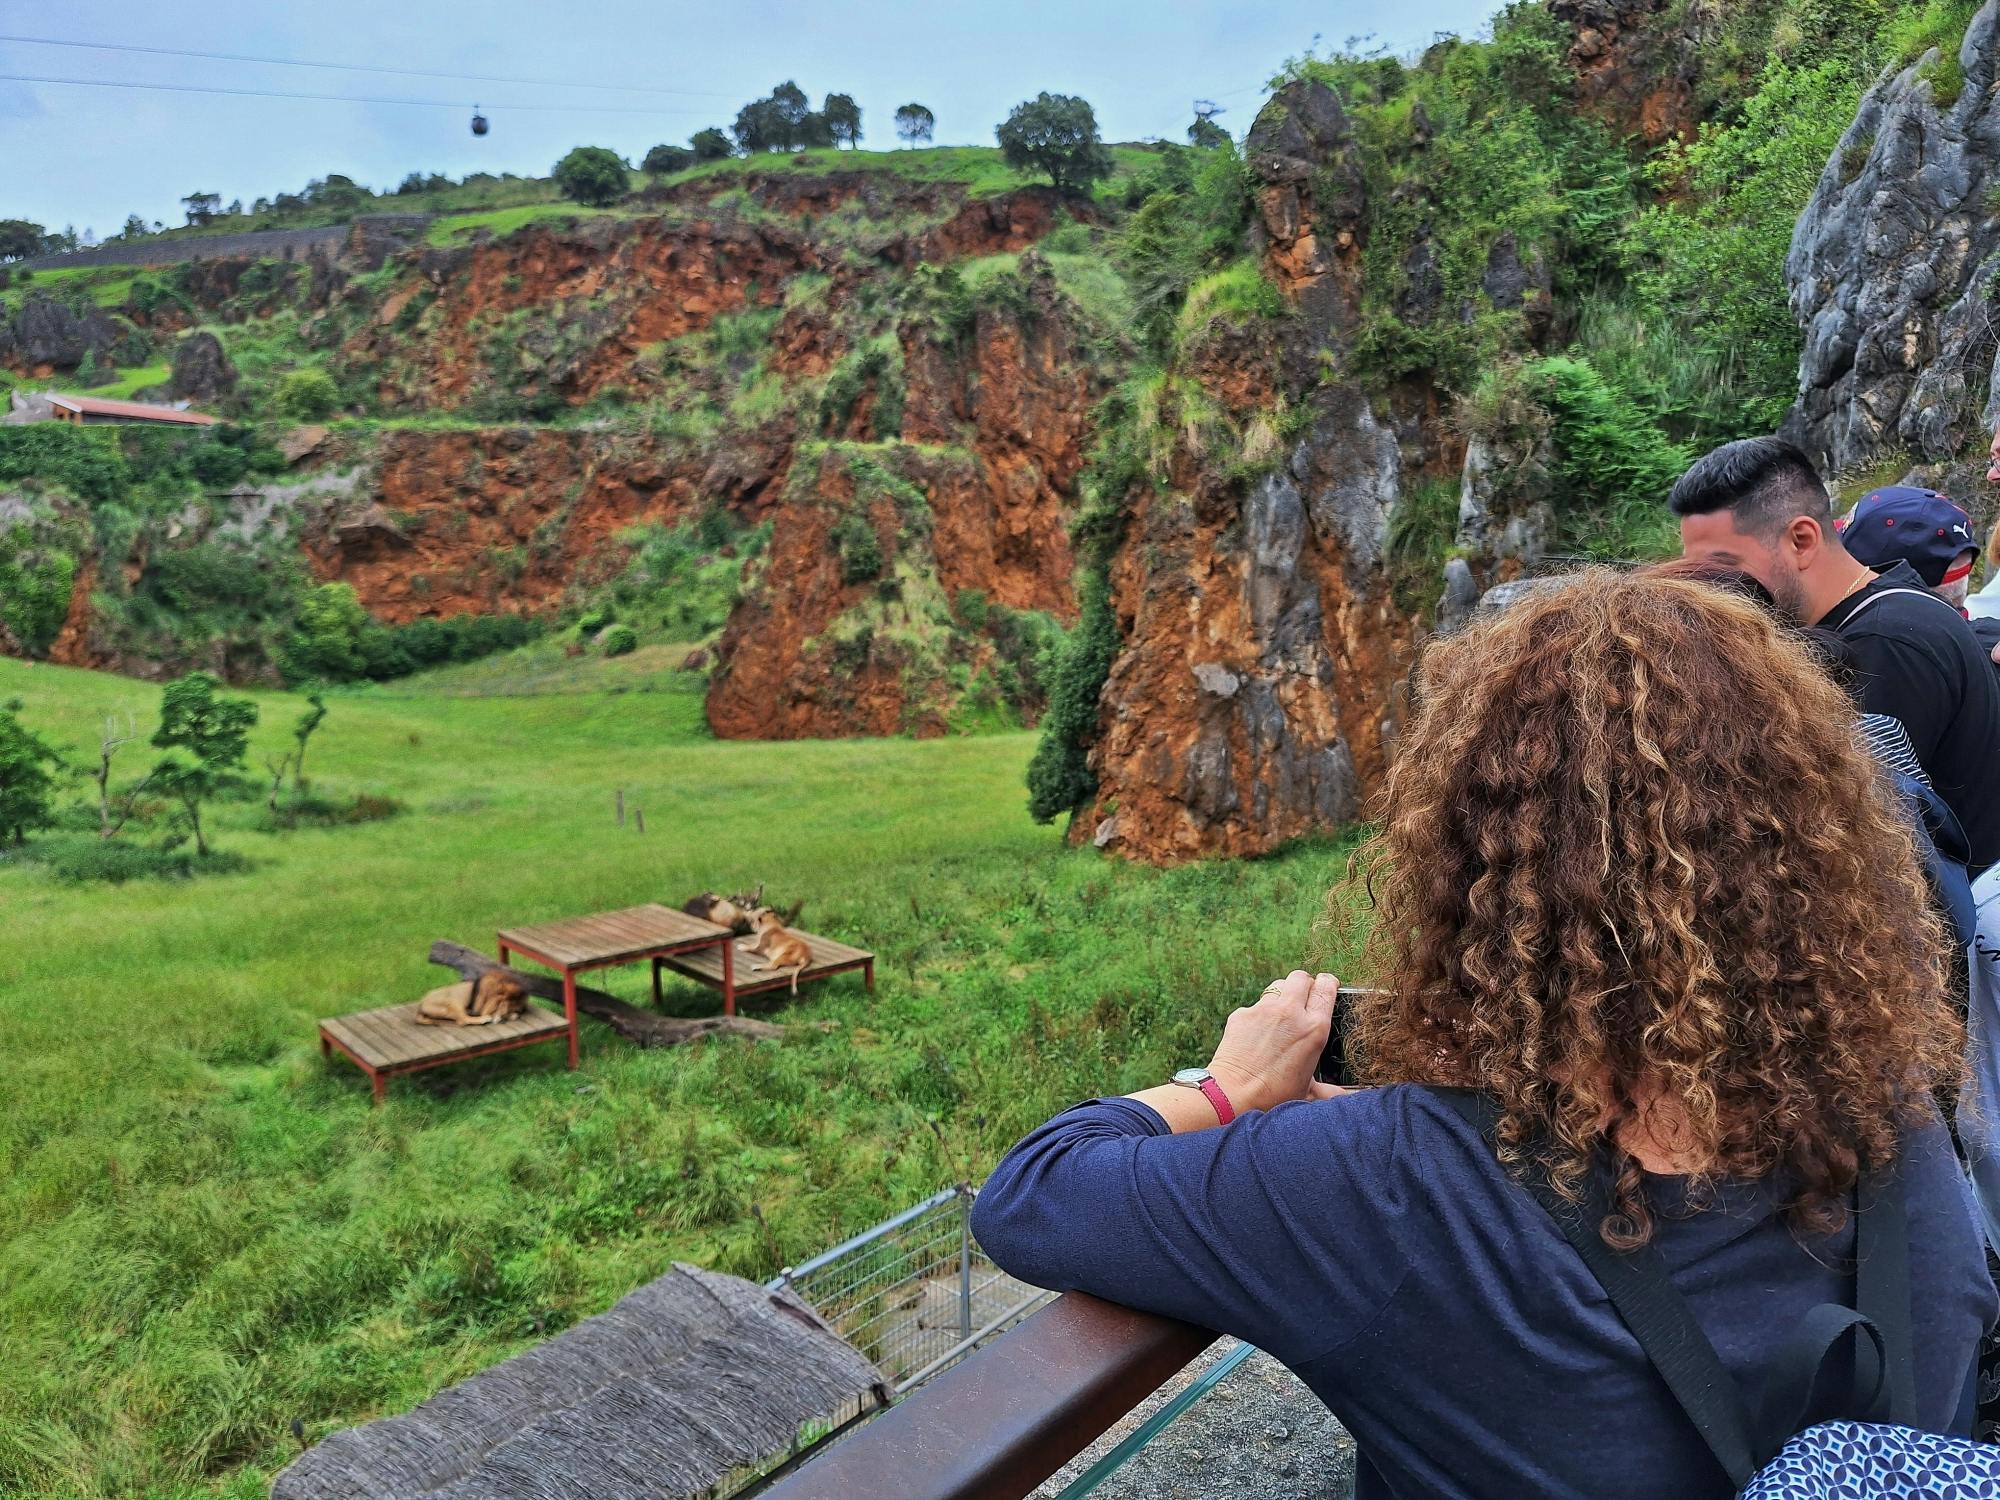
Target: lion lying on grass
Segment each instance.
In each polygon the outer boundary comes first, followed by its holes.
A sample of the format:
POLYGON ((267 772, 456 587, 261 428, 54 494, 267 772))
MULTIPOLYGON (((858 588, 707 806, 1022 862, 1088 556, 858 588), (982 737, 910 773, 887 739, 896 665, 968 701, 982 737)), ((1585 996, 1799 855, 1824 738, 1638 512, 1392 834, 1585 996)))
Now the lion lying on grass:
POLYGON ((527 992, 516 978, 500 970, 483 973, 476 981, 466 981, 432 990, 418 1002, 416 1023, 426 1025, 483 1025, 514 1020, 528 1009, 527 992))

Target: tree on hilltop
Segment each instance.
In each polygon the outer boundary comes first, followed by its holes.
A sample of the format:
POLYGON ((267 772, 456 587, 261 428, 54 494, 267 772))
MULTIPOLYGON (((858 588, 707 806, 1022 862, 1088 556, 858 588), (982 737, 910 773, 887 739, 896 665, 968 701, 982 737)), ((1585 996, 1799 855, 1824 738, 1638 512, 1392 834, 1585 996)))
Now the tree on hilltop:
POLYGON ((852 96, 844 93, 831 93, 826 96, 822 110, 831 142, 837 146, 844 144, 851 149, 857 146, 862 133, 862 120, 860 108, 852 96))
POLYGON ((995 132, 1006 162, 1017 169, 1047 172, 1058 191, 1082 191, 1112 172, 1112 159, 1100 140, 1092 106, 1079 97, 1042 94, 1017 106, 995 132))
POLYGON ((697 161, 719 160, 734 155, 734 147, 728 135, 721 128, 709 127, 694 134, 690 140, 690 147, 697 161))
POLYGON ((217 192, 196 192, 181 199, 186 215, 186 221, 189 226, 205 226, 220 214, 221 200, 217 192))
POLYGON ((553 178, 559 190, 571 200, 591 207, 606 207, 618 200, 629 188, 628 170, 623 159, 605 147, 581 146, 571 150, 553 169, 553 178))
POLYGON ((653 176, 670 175, 686 169, 694 163, 696 156, 692 149, 660 143, 651 148, 642 161, 642 170, 653 176))
POLYGON ((0 219, 0 263, 32 257, 43 252, 46 241, 46 231, 43 225, 22 219, 0 219))
POLYGON ((908 103, 898 108, 895 114, 895 125, 898 136, 908 145, 913 147, 919 142, 929 142, 933 135, 935 118, 931 110, 919 103, 908 103))
POLYGON ((1233 143, 1228 131, 1206 116, 1199 116, 1189 125, 1187 133, 1189 143, 1198 148, 1213 148, 1227 146, 1233 143))

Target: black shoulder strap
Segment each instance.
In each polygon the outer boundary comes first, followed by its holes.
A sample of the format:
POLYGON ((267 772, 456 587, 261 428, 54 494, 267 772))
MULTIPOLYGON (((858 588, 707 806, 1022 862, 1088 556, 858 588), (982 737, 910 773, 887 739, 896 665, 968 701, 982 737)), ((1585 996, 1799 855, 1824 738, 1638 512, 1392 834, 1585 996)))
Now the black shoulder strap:
MULTIPOLYGON (((1550 1215, 1588 1268, 1734 1485, 1740 1489, 1800 1427, 1826 1356, 1849 1333, 1864 1335, 1857 1339, 1857 1380, 1873 1379, 1869 1416, 1909 1424, 1915 1419, 1906 1231, 1899 1174, 1891 1172, 1863 1180, 1866 1209, 1857 1216, 1857 1311, 1829 1306, 1814 1310, 1794 1333, 1773 1370, 1770 1399, 1754 1424, 1743 1395, 1672 1283, 1654 1246, 1619 1254, 1604 1243, 1598 1228, 1611 1206, 1602 1177, 1591 1173, 1580 1205, 1559 1196, 1544 1175, 1531 1172, 1525 1185, 1550 1215)), ((1490 1140, 1498 1111, 1489 1097, 1467 1090, 1436 1090, 1437 1096, 1490 1140)))

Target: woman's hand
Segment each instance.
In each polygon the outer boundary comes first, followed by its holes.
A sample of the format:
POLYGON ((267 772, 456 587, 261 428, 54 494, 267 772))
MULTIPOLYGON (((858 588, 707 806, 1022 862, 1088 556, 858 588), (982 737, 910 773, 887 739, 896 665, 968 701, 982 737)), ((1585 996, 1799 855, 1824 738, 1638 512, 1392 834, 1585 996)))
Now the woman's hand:
POLYGON ((1254 1110, 1267 1110, 1280 1103, 1307 1098, 1330 1098, 1347 1091, 1314 1081, 1315 1068, 1329 1038, 1340 981, 1333 975, 1297 971, 1268 987, 1255 1005, 1233 1011, 1209 1068, 1239 1114, 1254 1110))

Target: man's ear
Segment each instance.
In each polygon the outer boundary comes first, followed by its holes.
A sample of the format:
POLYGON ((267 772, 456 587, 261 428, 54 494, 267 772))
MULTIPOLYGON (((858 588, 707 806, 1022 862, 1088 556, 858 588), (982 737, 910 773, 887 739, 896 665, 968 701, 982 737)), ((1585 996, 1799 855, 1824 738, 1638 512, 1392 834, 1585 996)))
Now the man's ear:
POLYGON ((1801 516, 1793 519, 1788 525, 1784 534, 1785 552, 1794 566, 1802 570, 1812 564, 1826 544, 1826 539, 1821 525, 1813 518, 1801 516))

